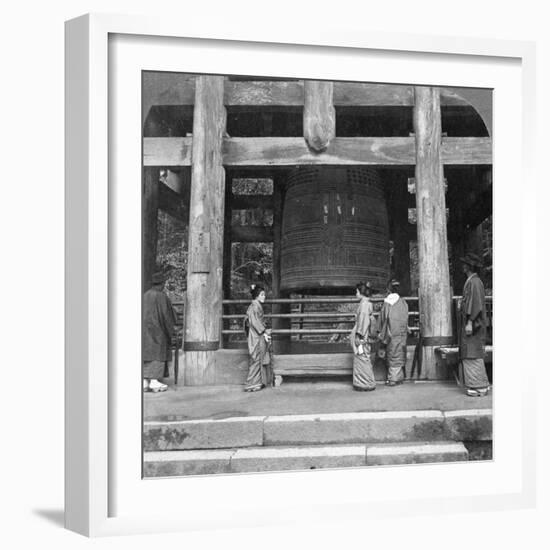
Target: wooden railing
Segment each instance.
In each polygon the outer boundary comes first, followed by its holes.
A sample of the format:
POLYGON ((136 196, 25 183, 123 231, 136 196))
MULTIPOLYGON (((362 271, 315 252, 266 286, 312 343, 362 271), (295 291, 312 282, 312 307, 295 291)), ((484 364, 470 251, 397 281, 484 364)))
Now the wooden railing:
MULTIPOLYGON (((289 320, 291 328, 273 328, 272 333, 276 339, 279 336, 288 336, 345 335, 349 334, 355 321, 356 312, 329 311, 304 311, 304 306, 319 304, 333 304, 334 306, 359 303, 356 297, 312 297, 268 299, 263 303, 268 310, 263 316, 268 320, 289 320), (296 306, 298 310, 283 313, 279 312, 273 312, 273 306, 296 306)), ((242 323, 247 307, 251 300, 223 300, 224 313, 221 318, 224 326, 221 332, 223 336, 240 335, 244 338, 242 323), (235 313, 234 309, 242 309, 242 313, 235 313), (234 311, 231 313, 225 313, 230 307, 234 311), (226 328, 232 322, 233 328, 226 328), (237 327, 235 321, 239 322, 237 327)), ((411 320, 411 331, 418 332, 418 311, 413 310, 408 313, 411 320)), ((371 298, 375 308, 374 316, 378 316, 384 298, 371 298)), ((407 303, 417 305, 418 297, 406 297, 407 303)))
MULTIPOLYGON (((315 304, 333 304, 334 306, 360 303, 356 297, 331 297, 318 297, 267 299, 264 304, 267 310, 263 316, 269 320, 286 320, 291 324, 290 328, 273 328, 272 332, 275 337, 286 336, 344 335, 349 334, 355 321, 355 312, 325 311, 303 311, 304 306, 315 304), (273 306, 300 306, 300 310, 288 312, 273 312, 273 306), (321 324, 340 325, 340 329, 333 326, 315 326, 321 324), (343 328, 342 324, 348 325, 343 328)), ((242 336, 239 340, 245 340, 242 324, 250 300, 243 299, 223 300, 223 309, 221 335, 226 338, 233 336, 242 336), (232 313, 225 313, 230 309, 232 313), (234 312, 241 309, 239 313, 234 312)), ((419 325, 418 297, 404 297, 409 306, 409 328, 411 333, 417 336, 420 330, 419 325)), ((488 343, 492 342, 493 310, 493 303, 492 296, 486 296, 488 343)), ((461 296, 452 296, 453 332, 456 338, 460 314, 457 305, 461 296)), ((176 313, 176 325, 181 328, 184 322, 184 302, 174 302, 173 306, 176 313)), ((381 298, 371 298, 375 310, 374 314, 377 318, 383 301, 381 298)))

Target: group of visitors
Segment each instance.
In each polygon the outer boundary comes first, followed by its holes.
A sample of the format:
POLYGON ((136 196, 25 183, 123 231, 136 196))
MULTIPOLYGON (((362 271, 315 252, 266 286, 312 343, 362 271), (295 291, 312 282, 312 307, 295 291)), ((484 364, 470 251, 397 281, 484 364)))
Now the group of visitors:
MULTIPOLYGON (((377 389, 373 369, 372 350, 377 349, 376 354, 385 360, 387 368, 386 385, 393 386, 401 384, 405 377, 409 310, 406 302, 400 295, 398 281, 394 279, 389 282, 386 294, 377 320, 371 299, 373 290, 368 282, 356 284, 356 297, 360 299, 356 314, 356 321, 350 335, 350 340, 353 351, 353 388, 358 391, 371 391, 377 389)), ((460 303, 459 351, 466 393, 470 396, 483 396, 488 393, 489 385, 484 362, 486 330, 485 289, 477 273, 482 264, 481 259, 472 252, 461 258, 466 279, 460 303)), ((159 380, 167 375, 167 363, 171 358, 171 344, 174 333, 175 319, 173 308, 169 298, 163 291, 165 280, 163 273, 155 273, 152 278, 152 288, 145 293, 143 303, 143 391, 164 392, 168 386, 159 380)), ((272 384, 273 376, 270 366, 272 333, 265 323, 263 309, 266 296, 265 289, 259 285, 251 285, 252 301, 246 313, 244 327, 247 338, 249 357, 249 369, 244 391, 255 392, 272 384)))
MULTIPOLYGON (((362 282, 356 285, 356 297, 360 299, 356 314, 356 321, 350 335, 350 340, 353 351, 353 388, 358 391, 372 391, 377 388, 373 368, 372 350, 377 348, 376 354, 385 360, 387 370, 385 384, 392 387, 403 383, 407 358, 407 338, 410 331, 408 324, 409 312, 407 303, 400 295, 400 283, 394 279, 390 282, 377 320, 371 298, 373 291, 370 284, 362 282)), ((484 363, 486 328, 485 289, 476 271, 483 265, 481 259, 473 253, 468 253, 461 260, 466 278, 462 297, 460 301, 459 354, 467 396, 483 396, 488 393, 489 383, 484 363)), ((265 291, 260 285, 251 285, 252 301, 246 313, 245 324, 249 354, 249 371, 244 390, 253 393, 271 384, 272 371, 269 367, 269 353, 272 334, 264 321, 263 306, 266 296, 265 291)))
POLYGON ((393 280, 388 283, 387 291, 378 320, 374 315, 373 304, 369 298, 372 294, 372 289, 368 283, 359 283, 356 287, 356 295, 360 300, 355 323, 351 333, 350 338, 354 354, 353 363, 353 388, 358 391, 371 391, 377 388, 373 370, 371 348, 378 343, 378 355, 386 360, 387 369, 386 384, 392 386, 403 383, 407 350, 406 346, 408 331, 408 307, 406 302, 399 294, 399 281, 393 280))

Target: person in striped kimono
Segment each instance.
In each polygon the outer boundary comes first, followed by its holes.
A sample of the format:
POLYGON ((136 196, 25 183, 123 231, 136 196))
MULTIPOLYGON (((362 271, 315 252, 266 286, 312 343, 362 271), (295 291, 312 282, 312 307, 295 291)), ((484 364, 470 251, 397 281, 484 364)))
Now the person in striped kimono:
POLYGON ((385 346, 385 355, 387 366, 387 377, 386 384, 390 386, 394 386, 403 382, 405 374, 405 369, 407 353, 408 317, 409 311, 406 301, 399 295, 399 283, 396 279, 389 281, 388 288, 388 294, 384 300, 380 315, 380 330, 379 339, 381 344, 385 346))

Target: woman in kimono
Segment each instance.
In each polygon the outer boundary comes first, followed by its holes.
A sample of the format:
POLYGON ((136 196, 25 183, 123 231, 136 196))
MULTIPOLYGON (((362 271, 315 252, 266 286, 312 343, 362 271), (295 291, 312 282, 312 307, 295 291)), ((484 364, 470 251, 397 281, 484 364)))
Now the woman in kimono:
POLYGON ((368 284, 360 283, 356 287, 356 297, 360 298, 359 306, 356 314, 356 322, 351 332, 350 339, 354 353, 353 360, 353 389, 359 391, 371 391, 376 389, 376 384, 370 354, 370 345, 369 336, 372 326, 375 322, 373 315, 373 306, 369 298, 371 291, 368 284))
POLYGON ((463 368, 464 381, 467 395, 474 397, 487 395, 489 387, 489 383, 484 363, 486 330, 486 317, 485 294, 484 286, 477 273, 478 269, 482 266, 482 260, 475 254, 469 253, 464 257, 460 259, 463 264, 463 270, 467 278, 463 290, 463 295, 460 305, 461 320, 460 327, 460 357, 463 368))
POLYGON ((408 307, 406 302, 399 294, 399 282, 393 279, 388 285, 388 294, 384 300, 380 315, 380 333, 379 337, 380 341, 385 347, 385 355, 387 366, 387 377, 386 384, 390 386, 394 386, 403 382, 405 370, 407 351, 406 347, 408 331, 408 307))
POLYGON ((271 369, 269 365, 269 344, 271 340, 271 329, 267 328, 264 321, 263 304, 266 298, 265 290, 259 285, 252 285, 251 288, 252 301, 247 310, 245 321, 245 330, 247 334, 248 341, 249 361, 249 370, 247 379, 245 385, 245 391, 250 392, 258 391, 269 384, 271 384, 271 369))

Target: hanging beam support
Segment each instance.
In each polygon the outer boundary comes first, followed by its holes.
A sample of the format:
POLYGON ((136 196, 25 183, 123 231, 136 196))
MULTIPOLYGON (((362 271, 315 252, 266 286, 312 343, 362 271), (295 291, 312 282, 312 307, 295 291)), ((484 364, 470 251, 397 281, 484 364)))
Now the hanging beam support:
POLYGON ((325 151, 332 140, 335 136, 335 122, 336 118, 333 103, 333 83, 329 81, 322 81, 306 80, 304 83, 304 104, 303 119, 304 137, 308 146, 313 152, 318 153, 325 151))

